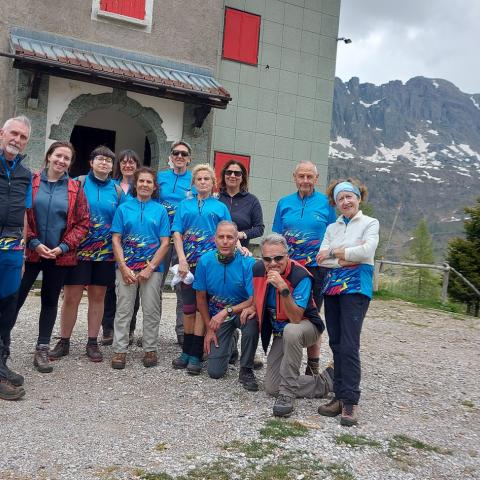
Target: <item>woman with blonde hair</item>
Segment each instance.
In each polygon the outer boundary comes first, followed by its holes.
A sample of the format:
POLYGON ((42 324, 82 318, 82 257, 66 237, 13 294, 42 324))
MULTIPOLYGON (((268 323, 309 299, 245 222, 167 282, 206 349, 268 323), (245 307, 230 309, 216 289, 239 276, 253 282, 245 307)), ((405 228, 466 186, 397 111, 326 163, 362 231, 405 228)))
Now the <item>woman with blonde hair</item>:
MULTIPOLYGON (((197 164, 192 171, 192 184, 196 192, 191 197, 180 202, 177 208, 172 226, 173 241, 179 259, 178 273, 185 280, 189 272, 194 274, 197 263, 202 255, 217 248, 214 240, 217 224, 223 220, 232 220, 227 207, 212 195, 216 182, 215 173, 209 164, 197 164)), ((201 371, 201 359, 203 355, 204 325, 200 315, 197 316, 196 295, 191 283, 181 282, 183 304, 184 340, 181 355, 172 362, 173 367, 177 369, 187 369, 187 372, 193 375, 198 375, 201 371)))
POLYGON ((329 344, 333 353, 334 363, 334 388, 335 396, 329 403, 319 406, 318 411, 321 415, 333 417, 341 414, 340 425, 351 426, 358 423, 358 406, 360 395, 361 368, 359 356, 361 328, 372 296, 373 284, 374 257, 379 238, 379 223, 377 219, 364 215, 360 209, 361 202, 365 202, 368 194, 366 186, 356 180, 333 180, 327 188, 327 195, 331 205, 336 206, 341 214, 334 223, 328 226, 323 240, 316 258, 318 264, 328 268, 324 290, 324 303, 326 324, 329 336, 329 344))

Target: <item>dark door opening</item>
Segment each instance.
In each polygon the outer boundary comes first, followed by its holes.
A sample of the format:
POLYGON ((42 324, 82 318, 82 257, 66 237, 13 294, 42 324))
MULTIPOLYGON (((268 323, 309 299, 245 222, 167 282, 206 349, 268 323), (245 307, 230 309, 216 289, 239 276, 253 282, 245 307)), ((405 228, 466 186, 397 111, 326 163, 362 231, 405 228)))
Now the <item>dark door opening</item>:
POLYGON ((110 130, 81 126, 75 126, 72 132, 70 140, 74 147, 76 152, 76 159, 70 170, 70 176, 74 178, 78 176, 87 174, 90 170, 89 157, 90 153, 98 146, 105 145, 113 151, 115 151, 116 132, 110 130))

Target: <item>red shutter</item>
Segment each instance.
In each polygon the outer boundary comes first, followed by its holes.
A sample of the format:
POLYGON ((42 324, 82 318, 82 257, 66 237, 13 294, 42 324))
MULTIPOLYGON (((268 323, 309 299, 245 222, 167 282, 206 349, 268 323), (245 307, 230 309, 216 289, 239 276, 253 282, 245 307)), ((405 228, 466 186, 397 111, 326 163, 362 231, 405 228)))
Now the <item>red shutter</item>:
POLYGON ((254 65, 258 65, 258 55, 261 16, 226 7, 225 12, 224 34, 223 43, 223 58, 254 65))
POLYGON ((221 171, 225 164, 230 160, 235 160, 244 165, 246 169, 248 174, 250 170, 250 156, 241 155, 215 151, 214 156, 214 167, 217 180, 217 184, 220 184, 220 179, 221 171))
POLYGON ((100 5, 100 9, 103 11, 118 14, 129 17, 138 19, 143 20, 145 19, 145 0, 101 0, 100 5))

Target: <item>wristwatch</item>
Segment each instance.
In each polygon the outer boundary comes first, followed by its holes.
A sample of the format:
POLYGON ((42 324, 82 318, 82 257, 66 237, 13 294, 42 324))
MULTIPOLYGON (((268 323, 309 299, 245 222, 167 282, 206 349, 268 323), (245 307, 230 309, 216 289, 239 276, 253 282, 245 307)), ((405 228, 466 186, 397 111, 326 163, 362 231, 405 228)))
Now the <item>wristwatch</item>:
POLYGON ((228 316, 232 316, 234 312, 233 313, 233 308, 229 306, 229 307, 226 308, 226 309, 228 316))
POLYGON ((283 297, 288 297, 290 294, 290 292, 289 288, 285 288, 280 291, 280 295, 283 297))

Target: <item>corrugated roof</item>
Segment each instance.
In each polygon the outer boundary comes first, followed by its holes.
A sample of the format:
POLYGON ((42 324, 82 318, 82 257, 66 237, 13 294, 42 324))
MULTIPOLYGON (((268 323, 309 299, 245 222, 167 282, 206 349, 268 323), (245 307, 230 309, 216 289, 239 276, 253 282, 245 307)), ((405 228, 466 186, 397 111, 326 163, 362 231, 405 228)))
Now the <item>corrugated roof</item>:
POLYGON ((75 72, 82 75, 82 81, 88 81, 85 74, 95 77, 95 83, 111 83, 120 82, 119 88, 145 89, 147 94, 187 101, 197 98, 199 103, 205 103, 214 107, 225 108, 231 98, 229 92, 224 88, 211 76, 187 71, 199 68, 175 62, 176 67, 181 66, 183 70, 162 65, 162 63, 174 63, 159 58, 143 56, 132 52, 102 46, 42 32, 27 31, 23 29, 12 29, 10 36, 12 48, 15 58, 16 68, 40 67, 49 74, 75 78, 75 72), (142 61, 138 58, 145 58, 156 61, 142 61))

